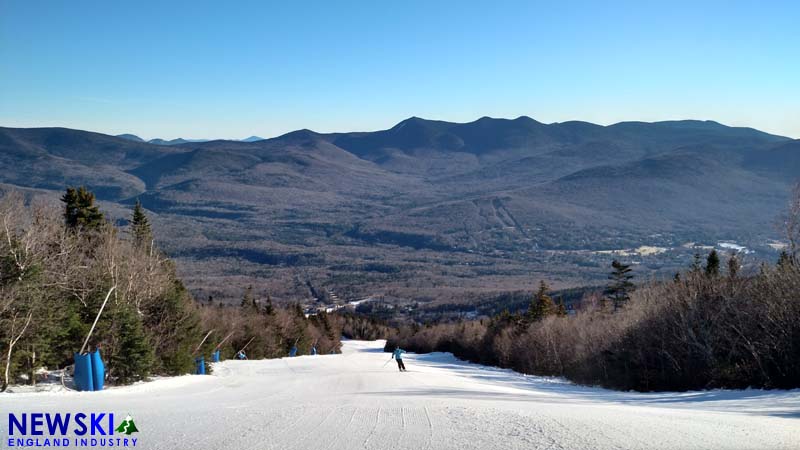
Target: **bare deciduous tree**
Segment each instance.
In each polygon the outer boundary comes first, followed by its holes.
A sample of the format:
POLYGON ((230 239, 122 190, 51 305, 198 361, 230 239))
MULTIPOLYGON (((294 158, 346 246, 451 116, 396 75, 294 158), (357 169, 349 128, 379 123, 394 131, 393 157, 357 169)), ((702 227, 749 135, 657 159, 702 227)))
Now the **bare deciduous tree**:
POLYGON ((33 314, 33 310, 26 315, 24 322, 19 329, 17 328, 18 324, 17 322, 18 318, 17 314, 13 315, 10 322, 10 329, 8 346, 6 356, 3 384, 0 388, 0 392, 4 392, 8 388, 12 353, 14 348, 14 347, 23 336, 30 325, 33 314))
POLYGON ((796 264, 800 255, 800 181, 793 186, 791 194, 788 208, 783 221, 783 230, 788 243, 788 250, 791 260, 796 264))

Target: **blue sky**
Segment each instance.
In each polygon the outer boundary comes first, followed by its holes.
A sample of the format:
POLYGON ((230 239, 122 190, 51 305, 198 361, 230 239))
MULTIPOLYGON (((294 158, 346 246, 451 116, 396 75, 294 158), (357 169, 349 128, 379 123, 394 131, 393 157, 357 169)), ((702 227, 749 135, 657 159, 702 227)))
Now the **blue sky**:
POLYGON ((129 132, 148 138, 242 138, 253 134, 269 137, 303 127, 325 132, 384 129, 409 116, 465 122, 484 116, 513 118, 524 114, 547 123, 578 119, 606 124, 627 120, 708 119, 800 138, 800 1, 657 2, 417 1, 392 2, 300 1, 166 1, 0 0, 0 126, 64 126, 114 134, 129 132))

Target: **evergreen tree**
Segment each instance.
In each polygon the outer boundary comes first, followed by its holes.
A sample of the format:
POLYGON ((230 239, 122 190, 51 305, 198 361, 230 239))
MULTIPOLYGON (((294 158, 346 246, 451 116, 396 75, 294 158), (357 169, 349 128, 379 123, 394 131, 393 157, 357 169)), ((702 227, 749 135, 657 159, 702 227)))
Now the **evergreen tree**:
POLYGON ((292 308, 293 315, 291 327, 289 329, 286 342, 287 346, 285 349, 286 352, 290 351, 293 346, 297 347, 298 351, 297 355, 301 355, 305 353, 305 350, 310 348, 311 344, 311 337, 308 332, 308 322, 306 319, 305 314, 300 304, 295 303, 292 308))
POLYGON ((720 270, 720 259, 718 254, 716 250, 712 250, 709 254, 706 260, 705 272, 706 276, 710 277, 714 277, 719 276, 720 270))
POLYGON ((318 328, 322 328, 323 333, 325 338, 330 342, 335 342, 336 335, 333 327, 326 312, 321 312, 317 317, 317 321, 319 324, 318 328))
POLYGON ((763 278, 767 276, 768 275, 770 271, 770 267, 767 262, 763 261, 759 264, 759 276, 763 278))
POLYGON ((77 189, 69 187, 61 198, 62 203, 64 203, 64 219, 66 226, 72 228, 77 226, 78 216, 77 212, 78 206, 78 200, 77 189))
POLYGON ((539 289, 532 300, 527 315, 527 319, 531 321, 537 321, 542 319, 557 312, 556 306, 552 299, 548 294, 549 288, 545 281, 541 280, 539 289))
POLYGON ((298 303, 294 303, 292 306, 292 310, 297 318, 301 318, 305 319, 305 313, 303 310, 302 306, 298 303))
POLYGON ((253 292, 253 286, 249 285, 245 290, 240 306, 244 309, 249 309, 254 311, 258 310, 257 304, 253 292))
POLYGON ((153 239, 153 237, 149 221, 139 200, 137 200, 133 211, 130 229, 134 240, 135 245, 141 247, 150 245, 153 239))
POLYGON ((690 270, 690 272, 697 274, 701 273, 702 269, 701 258, 701 254, 696 252, 693 257, 693 261, 690 270))
POLYGON ((174 278, 165 292, 160 296, 159 300, 150 304, 145 316, 151 320, 146 325, 151 335, 151 341, 160 344, 155 347, 156 369, 160 372, 172 375, 179 375, 190 373, 194 368, 194 359, 191 354, 194 348, 203 336, 201 317, 194 301, 180 280, 174 278), (162 339, 165 333, 169 335, 170 339, 162 339))
POLYGON ((793 265, 792 259, 787 251, 783 250, 780 254, 777 264, 778 269, 784 271, 789 270, 793 265))
POLYGON ((621 308, 626 302, 630 300, 630 294, 636 286, 630 281, 633 277, 630 265, 623 264, 617 260, 612 261, 612 272, 608 277, 610 282, 604 294, 613 302, 614 310, 621 308))
POLYGON ((493 323, 499 323, 501 322, 506 323, 510 320, 511 314, 507 307, 503 309, 503 310, 491 317, 490 322, 493 323))
POLYGON ((68 228, 98 229, 103 225, 104 221, 103 215, 95 204, 95 195, 82 186, 77 189, 73 188, 68 188, 60 200, 65 204, 64 215, 65 223, 68 228))
POLYGON ((153 360, 153 351, 143 327, 142 321, 131 305, 121 305, 114 315, 114 324, 116 328, 116 343, 114 353, 109 356, 109 367, 110 373, 119 383, 124 384, 144 379, 148 376, 153 360))
POLYGON ((561 317, 564 317, 568 315, 568 313, 564 302, 562 298, 559 298, 558 302, 557 303, 557 309, 556 314, 561 317))
POLYGON ((730 257, 728 260, 728 275, 730 279, 736 279, 741 268, 741 265, 737 256, 735 252, 731 252, 730 257))
POLYGON ((268 293, 264 309, 264 313, 269 316, 272 316, 276 314, 275 308, 271 299, 271 297, 268 293))

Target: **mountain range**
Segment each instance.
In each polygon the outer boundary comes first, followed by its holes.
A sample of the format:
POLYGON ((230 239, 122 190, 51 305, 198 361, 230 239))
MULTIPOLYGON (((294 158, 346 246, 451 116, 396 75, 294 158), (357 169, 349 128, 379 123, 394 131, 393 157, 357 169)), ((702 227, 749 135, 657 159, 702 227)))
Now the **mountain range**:
POLYGON ((756 258, 771 258, 776 244, 775 218, 785 206, 790 185, 800 174, 800 141, 748 128, 730 127, 711 121, 624 122, 608 126, 576 121, 546 124, 524 116, 512 120, 484 117, 467 124, 410 118, 385 131, 322 134, 303 129, 270 139, 146 142, 132 135, 112 136, 65 128, 0 129, 1 187, 54 198, 68 185, 86 185, 94 191, 111 217, 123 222, 137 198, 151 214, 160 246, 177 261, 181 273, 197 296, 234 300, 248 283, 278 299, 321 298, 332 292, 350 298, 372 295, 411 301, 467 301, 509 291, 532 289, 541 278, 558 287, 603 283, 610 259, 621 256, 636 264, 638 277, 669 273, 688 264, 693 252, 725 242, 747 247, 756 258))
MULTIPOLYGON (((138 136, 133 134, 125 134, 115 135, 117 137, 136 142, 145 142, 157 145, 176 145, 194 142, 194 143, 201 142, 208 142, 210 139, 187 139, 179 138, 168 140, 157 138, 151 139, 146 141, 138 136)), ((241 140, 243 142, 255 142, 265 139, 254 135, 241 140)))

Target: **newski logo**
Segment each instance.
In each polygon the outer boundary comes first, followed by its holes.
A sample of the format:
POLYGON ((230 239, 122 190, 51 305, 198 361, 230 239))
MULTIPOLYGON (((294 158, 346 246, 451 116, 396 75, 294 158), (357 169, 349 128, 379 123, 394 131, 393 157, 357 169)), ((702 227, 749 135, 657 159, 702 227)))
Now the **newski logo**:
POLYGON ((131 416, 127 415, 125 419, 115 430, 117 432, 123 433, 127 435, 130 435, 135 432, 139 432, 131 416))
POLYGON ((134 433, 139 431, 129 414, 116 428, 113 413, 23 413, 19 414, 8 413, 8 436, 6 444, 10 448, 44 447, 135 447, 138 443, 138 438, 126 437, 134 433), (126 435, 124 437, 114 437, 115 432, 126 435))

